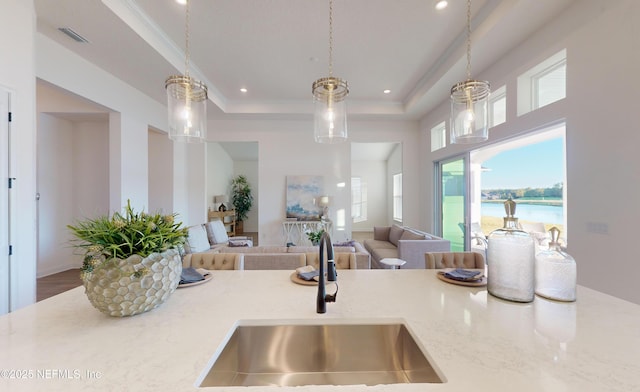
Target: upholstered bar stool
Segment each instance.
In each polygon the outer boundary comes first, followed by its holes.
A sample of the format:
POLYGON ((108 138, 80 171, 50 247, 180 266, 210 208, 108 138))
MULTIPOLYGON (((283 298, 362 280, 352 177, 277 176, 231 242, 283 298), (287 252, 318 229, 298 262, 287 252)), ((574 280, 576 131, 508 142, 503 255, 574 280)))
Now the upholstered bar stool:
MULTIPOLYGON (((334 261, 337 269, 357 269, 356 257, 355 253, 334 253, 334 261)), ((319 254, 315 252, 313 253, 306 253, 306 265, 310 265, 319 270, 319 254)))
POLYGON ((194 268, 202 268, 208 270, 244 270, 244 254, 238 253, 194 253, 192 254, 188 254, 183 257, 183 268, 193 267, 194 268))
POLYGON ((484 257, 481 253, 475 252, 427 252, 425 255, 425 269, 459 268, 478 269, 485 269, 484 257))

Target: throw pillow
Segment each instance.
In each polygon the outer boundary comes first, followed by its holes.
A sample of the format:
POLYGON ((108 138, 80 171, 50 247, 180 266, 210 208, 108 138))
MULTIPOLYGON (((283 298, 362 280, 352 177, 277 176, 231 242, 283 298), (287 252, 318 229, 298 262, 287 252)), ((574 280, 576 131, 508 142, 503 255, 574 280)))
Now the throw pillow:
POLYGON ((209 242, 212 244, 217 244, 228 243, 229 239, 225 226, 221 220, 214 220, 206 223, 205 225, 209 242))
POLYGON ((229 247, 249 247, 249 243, 245 240, 238 240, 234 241, 230 240, 228 244, 229 247))
POLYGON ((374 240, 387 241, 389 240, 389 237, 390 227, 374 227, 374 240))
POLYGON ((351 241, 342 242, 338 242, 333 244, 334 247, 354 247, 355 245, 355 241, 353 240, 349 240, 351 241))
POLYGON ((403 233, 405 230, 401 227, 397 225, 394 225, 390 228, 388 241, 392 244, 397 247, 398 243, 398 241, 401 237, 403 233))
POLYGON ((425 235, 423 235, 413 232, 409 230, 405 230, 402 234, 400 238, 400 240, 425 240, 425 235))
POLYGON ((206 251, 210 249, 210 245, 208 240, 206 231, 203 225, 196 225, 188 228, 188 235, 187 240, 185 243, 185 250, 189 253, 193 253, 202 252, 206 251))

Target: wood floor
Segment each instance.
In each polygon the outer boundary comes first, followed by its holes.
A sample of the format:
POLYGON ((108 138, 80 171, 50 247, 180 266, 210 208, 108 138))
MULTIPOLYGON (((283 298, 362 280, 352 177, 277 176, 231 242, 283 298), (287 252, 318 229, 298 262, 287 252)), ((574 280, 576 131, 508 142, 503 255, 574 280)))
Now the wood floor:
POLYGON ((37 302, 82 285, 82 282, 80 278, 80 269, 71 269, 63 272, 50 275, 37 279, 37 302))

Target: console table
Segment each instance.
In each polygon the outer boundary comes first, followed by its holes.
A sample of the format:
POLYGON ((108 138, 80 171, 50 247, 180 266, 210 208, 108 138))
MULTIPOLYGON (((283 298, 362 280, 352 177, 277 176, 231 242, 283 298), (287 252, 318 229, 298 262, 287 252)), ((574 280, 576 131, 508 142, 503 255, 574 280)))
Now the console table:
POLYGON ((289 243, 293 243, 296 245, 309 245, 311 244, 305 233, 318 231, 323 229, 331 235, 332 233, 332 221, 283 221, 283 233, 285 245, 289 243))
POLYGON ((222 221, 227 231, 227 236, 231 237, 235 236, 236 230, 236 213, 234 209, 229 210, 225 211, 215 211, 210 209, 208 212, 208 220, 211 221, 217 219, 222 221))

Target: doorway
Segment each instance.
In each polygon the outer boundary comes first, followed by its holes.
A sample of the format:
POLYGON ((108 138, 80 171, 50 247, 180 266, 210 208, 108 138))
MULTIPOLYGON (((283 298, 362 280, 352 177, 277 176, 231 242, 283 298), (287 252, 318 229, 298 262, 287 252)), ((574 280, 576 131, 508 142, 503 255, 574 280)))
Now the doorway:
POLYGON ((466 229, 469 194, 468 192, 469 186, 469 160, 468 153, 442 161, 436 163, 437 192, 437 219, 436 232, 443 238, 451 241, 451 251, 456 252, 463 251, 468 248, 467 243, 467 233, 470 231, 466 229))

